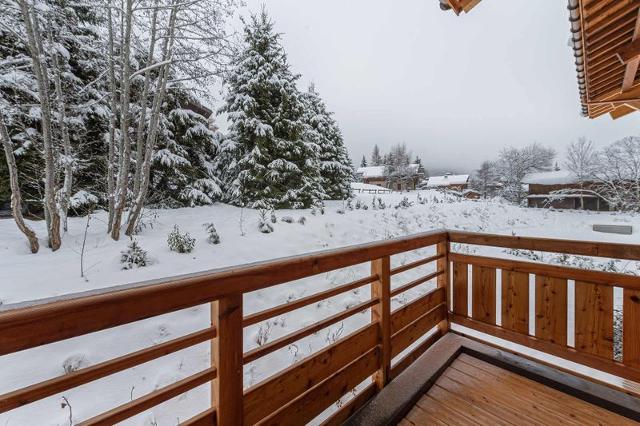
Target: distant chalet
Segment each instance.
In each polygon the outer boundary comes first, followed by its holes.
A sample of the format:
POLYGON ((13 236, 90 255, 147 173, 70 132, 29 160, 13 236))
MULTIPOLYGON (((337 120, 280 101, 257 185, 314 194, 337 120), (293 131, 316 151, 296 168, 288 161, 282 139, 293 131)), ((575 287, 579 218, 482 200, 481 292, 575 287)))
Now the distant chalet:
POLYGON ((361 167, 356 170, 356 177, 358 181, 367 184, 375 185, 398 191, 407 190, 413 190, 417 188, 424 175, 419 164, 410 164, 404 167, 394 169, 386 166, 375 166, 361 167))
POLYGON ((432 176, 428 178, 426 185, 423 185, 423 188, 430 189, 441 189, 453 191, 462 192, 461 193, 468 189, 469 183, 469 174, 454 175, 450 173, 446 173, 445 175, 439 176, 432 176))
POLYGON ((557 171, 541 172, 528 174, 523 180, 524 184, 528 185, 528 192, 527 201, 528 207, 542 208, 571 209, 581 209, 582 202, 585 210, 602 211, 609 211, 609 204, 603 199, 596 194, 594 182, 585 182, 581 185, 576 176, 571 172, 567 170, 559 170, 557 171))

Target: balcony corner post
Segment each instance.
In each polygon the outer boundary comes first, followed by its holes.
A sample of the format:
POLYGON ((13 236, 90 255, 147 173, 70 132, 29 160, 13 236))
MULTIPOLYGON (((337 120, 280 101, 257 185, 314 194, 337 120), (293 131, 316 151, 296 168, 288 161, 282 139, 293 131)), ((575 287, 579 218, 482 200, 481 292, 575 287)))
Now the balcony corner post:
POLYGON ((390 379, 391 361, 391 326, 390 321, 391 317, 390 274, 390 257, 387 256, 371 261, 371 273, 377 275, 378 279, 371 284, 371 294, 372 298, 376 297, 380 299, 378 303, 371 308, 371 321, 378 324, 378 343, 381 350, 379 368, 373 377, 379 391, 386 386, 390 379))
POLYGON ((447 313, 447 317, 437 325, 443 335, 447 333, 450 329, 449 315, 448 314, 450 310, 452 297, 450 279, 450 264, 449 260, 450 246, 450 242, 448 232, 445 240, 438 243, 436 248, 438 256, 444 256, 437 260, 437 271, 445 271, 437 277, 437 288, 445 288, 445 300, 447 313))
POLYGON ((217 425, 221 426, 242 424, 243 414, 243 328, 242 324, 243 314, 242 302, 243 298, 242 294, 233 294, 211 303, 211 322, 216 328, 216 338, 212 340, 211 356, 212 364, 216 366, 217 376, 213 382, 211 395, 212 405, 216 409, 217 425))

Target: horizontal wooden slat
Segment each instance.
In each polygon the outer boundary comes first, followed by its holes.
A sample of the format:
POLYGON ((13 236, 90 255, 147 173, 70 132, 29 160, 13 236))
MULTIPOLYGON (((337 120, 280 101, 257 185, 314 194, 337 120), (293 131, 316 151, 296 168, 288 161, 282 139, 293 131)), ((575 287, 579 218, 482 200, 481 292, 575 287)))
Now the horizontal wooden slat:
POLYGON ((392 357, 396 356, 443 320, 447 318, 446 304, 443 303, 427 312, 415 321, 405 327, 393 335, 391 341, 392 353, 392 357))
POLYGON ((51 302, 32 302, 28 307, 6 306, 0 312, 0 355, 6 354, 78 336, 209 302, 234 293, 246 293, 279 284, 358 264, 371 260, 429 246, 446 239, 446 231, 432 231, 411 236, 336 249, 253 264, 179 276, 101 290, 96 294, 67 296, 62 300, 51 302))
POLYGON ((109 411, 94 417, 79 424, 79 426, 98 425, 109 426, 122 421, 192 389, 211 381, 216 378, 216 367, 211 367, 201 372, 172 384, 159 389, 139 398, 115 408, 109 411))
MULTIPOLYGON (((476 321, 472 319, 450 314, 450 320, 454 323, 487 334, 543 352, 605 372, 640 383, 640 369, 618 362, 610 360, 584 352, 580 352, 569 346, 564 346, 539 339, 535 337, 515 332, 496 326, 476 321)), ((462 331, 456 330, 456 333, 472 338, 476 337, 468 335, 462 331)))
POLYGON ((159 344, 153 347, 144 349, 61 376, 32 385, 0 396, 0 413, 4 412, 58 393, 96 380, 172 353, 212 339, 217 335, 214 326, 210 328, 159 344))
POLYGON ((406 284, 391 290, 391 298, 399 294, 409 290, 417 286, 427 282, 445 273, 443 271, 438 271, 412 281, 406 284))
POLYGON ((344 405, 341 407, 327 419, 321 423, 321 426, 338 426, 344 424, 346 420, 356 412, 376 394, 377 387, 374 382, 366 387, 344 405))
POLYGON ((272 413, 350 363, 364 353, 376 346, 378 338, 378 329, 377 324, 370 324, 366 326, 313 355, 289 367, 263 382, 255 385, 245 391, 244 398, 244 424, 253 424, 272 413))
POLYGON ((569 240, 500 235, 453 231, 449 231, 450 242, 509 248, 523 249, 570 254, 611 258, 634 260, 640 260, 640 245, 569 240))
POLYGON ((507 259, 451 253, 449 257, 452 261, 469 263, 474 265, 487 266, 504 270, 522 272, 558 278, 572 279, 578 281, 585 281, 599 284, 603 284, 637 290, 640 290, 640 277, 636 276, 593 270, 588 270, 562 266, 520 261, 507 259))
POLYGON ((391 377, 392 379, 396 377, 406 369, 410 365, 414 362, 428 349, 441 338, 443 334, 439 329, 434 334, 428 337, 425 341, 421 343, 415 348, 404 356, 392 366, 391 371, 391 377))
POLYGON ((243 326, 246 327, 260 322, 289 312, 332 297, 373 282, 378 279, 378 275, 373 275, 321 292, 296 300, 268 309, 246 316, 243 321, 243 326))
POLYGON ((424 314, 445 301, 445 288, 438 288, 430 292, 394 311, 391 315, 391 332, 392 334, 397 332, 424 314))
POLYGON ((435 255, 430 257, 418 260, 392 269, 391 274, 392 276, 398 274, 402 273, 415 268, 432 262, 444 257, 443 255, 435 255))
POLYGON ((348 392, 352 390, 376 370, 380 359, 380 347, 376 346, 326 380, 315 386, 307 392, 289 403, 260 424, 263 425, 298 425, 307 423, 348 392))
POLYGON ((180 423, 180 426, 217 426, 217 419, 216 412, 215 408, 209 408, 209 409, 197 415, 192 418, 180 423))
POLYGON ((379 299, 375 298, 359 304, 339 313, 294 332, 272 341, 264 345, 253 349, 245 353, 243 357, 244 364, 254 361, 274 351, 284 347, 294 342, 343 320, 355 314, 371 307, 379 302, 379 299))

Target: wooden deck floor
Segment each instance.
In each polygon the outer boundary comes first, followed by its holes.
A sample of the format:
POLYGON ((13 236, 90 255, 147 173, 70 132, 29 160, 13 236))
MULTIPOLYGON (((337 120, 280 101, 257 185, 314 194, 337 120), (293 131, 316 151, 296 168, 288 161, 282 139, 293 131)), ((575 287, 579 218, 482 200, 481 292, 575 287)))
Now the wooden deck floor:
POLYGON ((465 354, 461 354, 446 370, 399 424, 404 426, 419 425, 465 425, 469 424, 498 425, 554 425, 558 424, 581 425, 625 425, 638 424, 627 418, 514 373, 465 354))

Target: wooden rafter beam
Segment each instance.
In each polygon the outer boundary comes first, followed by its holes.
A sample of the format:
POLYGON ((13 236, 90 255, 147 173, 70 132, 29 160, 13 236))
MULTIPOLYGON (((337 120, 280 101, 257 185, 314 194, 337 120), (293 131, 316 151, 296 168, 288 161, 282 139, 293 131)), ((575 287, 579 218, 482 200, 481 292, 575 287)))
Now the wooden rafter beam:
POLYGON ((634 39, 634 40, 627 43, 616 51, 616 55, 620 62, 627 65, 630 61, 637 59, 640 55, 640 39, 634 39))

